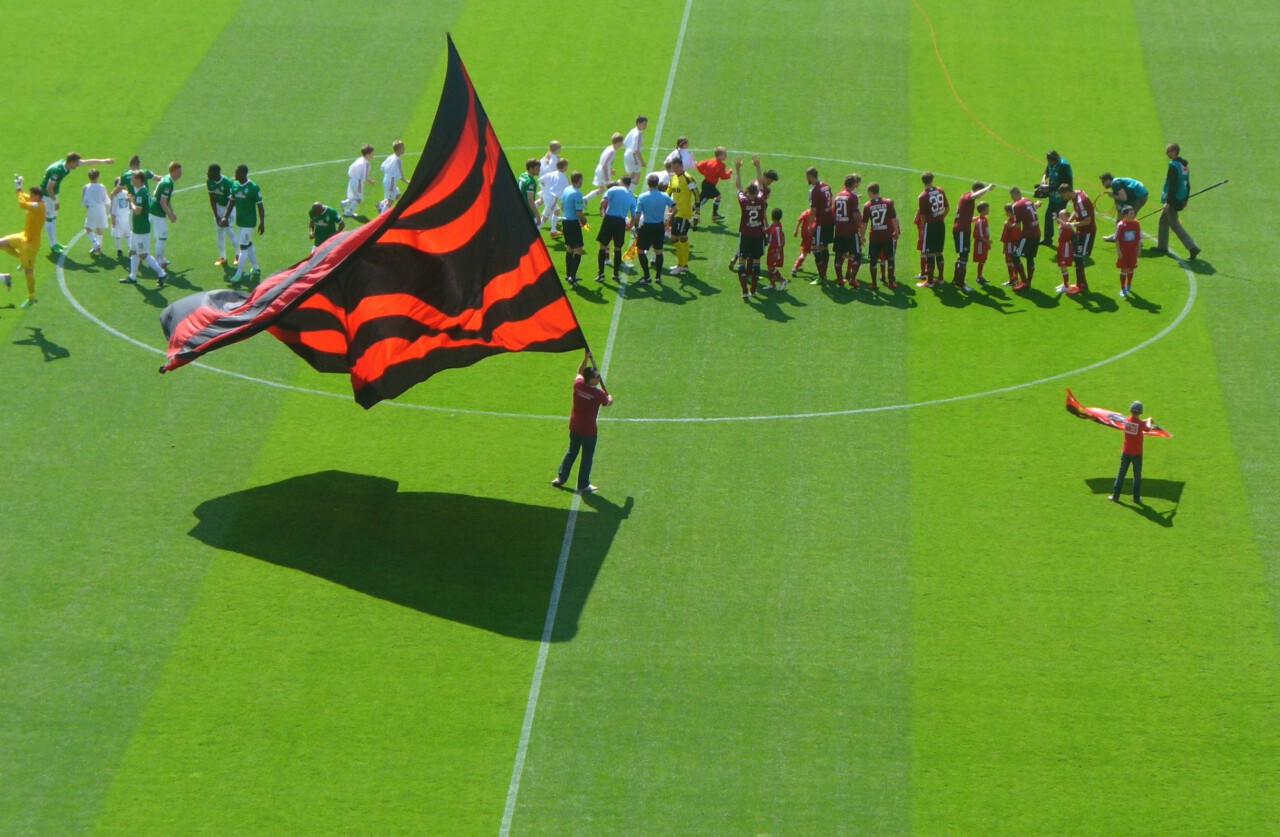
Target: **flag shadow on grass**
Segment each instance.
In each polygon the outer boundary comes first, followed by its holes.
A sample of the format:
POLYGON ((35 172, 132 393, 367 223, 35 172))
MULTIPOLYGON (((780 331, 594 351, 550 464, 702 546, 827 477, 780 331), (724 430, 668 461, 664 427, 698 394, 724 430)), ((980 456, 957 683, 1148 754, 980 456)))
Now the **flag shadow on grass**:
MULTIPOLYGON (((1125 501, 1125 497, 1132 497, 1132 478, 1127 478, 1124 483, 1119 504, 1136 512, 1147 519, 1166 527, 1172 527, 1185 485, 1185 481, 1176 481, 1144 478, 1142 485, 1144 503, 1140 505, 1125 501), (1172 505, 1161 510, 1154 507, 1148 502, 1153 499, 1160 500, 1162 508, 1167 503, 1172 505)), ((1109 496, 1114 485, 1114 477, 1087 478, 1086 482, 1093 494, 1109 496)))
MULTIPOLYGON (((299 571, 397 605, 513 638, 540 641, 569 514, 569 510, 452 493, 399 492, 395 480, 334 470, 295 477, 208 500, 194 510, 199 522, 189 534, 210 546, 299 571)), ((568 641, 576 635, 581 613, 618 528, 635 504, 631 497, 620 507, 597 495, 589 495, 579 511, 552 641, 568 641)))

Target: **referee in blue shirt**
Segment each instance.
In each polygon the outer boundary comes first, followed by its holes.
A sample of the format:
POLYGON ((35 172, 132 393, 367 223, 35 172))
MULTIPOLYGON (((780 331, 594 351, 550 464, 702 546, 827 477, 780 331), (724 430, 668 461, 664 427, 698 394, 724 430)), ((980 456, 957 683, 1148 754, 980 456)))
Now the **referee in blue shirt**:
POLYGON ((675 206, 675 201, 662 190, 661 179, 657 173, 648 175, 647 183, 649 190, 641 195, 637 200, 640 223, 637 239, 638 259, 642 269, 642 277, 637 284, 648 284, 650 280, 650 270, 649 251, 654 249, 653 265, 658 285, 662 283, 663 252, 666 214, 668 209, 675 206))
POLYGON ((619 281, 619 274, 628 219, 635 215, 637 198, 630 192, 631 176, 624 176, 620 184, 615 183, 606 191, 602 204, 603 218, 597 240, 600 244, 598 255, 598 274, 595 278, 597 282, 603 282, 605 278, 604 272, 610 241, 613 245, 613 279, 619 281))

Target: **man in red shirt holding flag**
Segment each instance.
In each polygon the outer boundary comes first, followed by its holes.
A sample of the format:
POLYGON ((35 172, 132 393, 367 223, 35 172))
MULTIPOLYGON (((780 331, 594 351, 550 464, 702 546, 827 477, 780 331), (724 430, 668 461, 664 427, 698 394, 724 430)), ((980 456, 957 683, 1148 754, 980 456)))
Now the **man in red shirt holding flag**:
POLYGON ((1142 506, 1141 487, 1144 432, 1154 429, 1159 429, 1152 419, 1142 420, 1143 404, 1139 401, 1134 401, 1130 407, 1130 414, 1124 421, 1124 439, 1120 467, 1111 493, 1108 498, 1112 502, 1118 502, 1125 478, 1131 464, 1134 472, 1133 487, 1133 501, 1142 506))
POLYGON ((612 406, 613 398, 604 387, 597 371, 592 364, 593 359, 588 349, 584 356, 573 385, 574 400, 569 425, 569 446, 552 486, 559 488, 565 485, 580 450, 582 455, 577 484, 579 493, 596 492, 597 486, 590 484, 590 474, 598 435, 597 420, 600 407, 612 406))

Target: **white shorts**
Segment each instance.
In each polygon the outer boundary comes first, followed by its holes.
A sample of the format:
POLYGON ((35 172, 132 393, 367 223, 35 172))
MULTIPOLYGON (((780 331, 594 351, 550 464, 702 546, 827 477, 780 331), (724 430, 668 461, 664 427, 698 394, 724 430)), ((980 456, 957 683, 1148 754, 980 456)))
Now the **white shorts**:
POLYGON ((235 230, 235 241, 238 246, 242 248, 246 248, 252 245, 254 228, 252 227, 237 227, 232 228, 235 230))
POLYGON ((149 253, 150 241, 150 233, 138 233, 130 232, 129 245, 130 252, 140 255, 145 255, 149 253))
POLYGON ((350 177, 347 192, 347 200, 358 202, 363 199, 364 179, 360 177, 350 177))
POLYGON ((55 196, 45 195, 42 199, 46 209, 46 221, 55 221, 57 216, 57 210, 56 208, 57 200, 55 196))
POLYGON ((383 182, 385 201, 392 202, 396 201, 401 194, 398 185, 398 180, 395 178, 386 178, 383 182))
POLYGON ((629 174, 636 174, 642 172, 643 168, 640 154, 628 151, 624 155, 624 161, 625 171, 629 174))
POLYGON ((92 230, 99 230, 107 228, 107 206, 91 206, 86 208, 86 213, 85 228, 92 230))
MULTIPOLYGON (((233 234, 235 228, 236 213, 233 205, 230 211, 228 222, 228 226, 224 228, 215 219, 215 228, 227 229, 229 234, 233 234)), ((227 208, 223 207, 219 207, 219 217, 221 217, 221 213, 227 208)))
POLYGON ((130 210, 122 210, 115 213, 112 218, 112 234, 118 237, 126 238, 131 235, 131 218, 132 214, 130 210))
POLYGON ((593 180, 593 185, 600 187, 606 187, 609 182, 606 171, 601 166, 597 166, 594 173, 593 180))
POLYGON ((150 217, 152 229, 152 233, 157 240, 167 239, 168 227, 168 218, 165 216, 153 216, 150 217))

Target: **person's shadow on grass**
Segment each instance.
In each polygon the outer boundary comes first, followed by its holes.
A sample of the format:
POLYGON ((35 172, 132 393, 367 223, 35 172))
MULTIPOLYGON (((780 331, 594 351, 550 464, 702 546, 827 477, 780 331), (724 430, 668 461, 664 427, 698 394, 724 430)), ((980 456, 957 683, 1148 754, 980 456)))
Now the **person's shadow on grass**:
POLYGON ((49 362, 70 357, 70 351, 64 347, 53 342, 46 337, 41 328, 33 327, 27 327, 32 334, 27 338, 13 341, 13 345, 30 345, 38 347, 42 352, 44 362, 49 362))
MULTIPOLYGON (((1143 503, 1126 502, 1125 497, 1132 498, 1132 478, 1125 480, 1118 505, 1131 509, 1143 517, 1165 527, 1172 527, 1186 482, 1158 479, 1143 479, 1143 503), (1160 500, 1159 507, 1151 504, 1151 500, 1160 500)), ((1109 496, 1114 485, 1114 477, 1087 478, 1086 483, 1094 495, 1109 496)))
MULTIPOLYGON (((199 521, 189 534, 208 545, 303 573, 406 608, 519 639, 540 641, 570 512, 564 507, 533 505, 453 493, 401 492, 393 479, 326 470, 210 499, 194 510, 199 521)), ((620 507, 599 494, 587 494, 577 515, 552 641, 566 641, 575 637, 585 603, 618 529, 635 505, 631 497, 620 507)), ((548 503, 560 501, 549 488, 548 503)))

